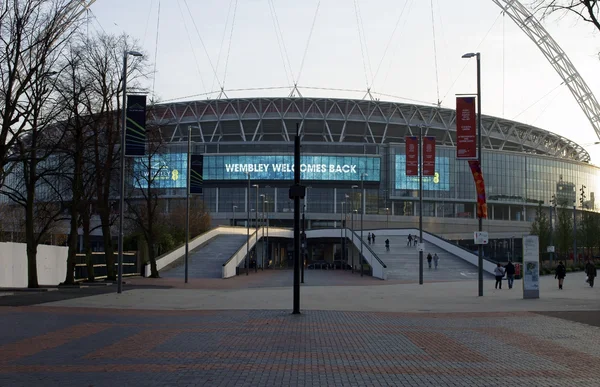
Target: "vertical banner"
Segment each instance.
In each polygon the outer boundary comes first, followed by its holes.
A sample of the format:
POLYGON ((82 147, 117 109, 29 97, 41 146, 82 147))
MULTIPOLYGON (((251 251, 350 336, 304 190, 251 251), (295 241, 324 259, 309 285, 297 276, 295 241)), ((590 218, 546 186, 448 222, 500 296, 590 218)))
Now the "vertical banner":
POLYGON ((418 137, 414 136, 405 136, 406 152, 406 176, 417 176, 419 172, 418 170, 419 166, 419 156, 418 141, 418 137))
POLYGON ((431 137, 423 137, 423 150, 422 148, 423 156, 423 176, 435 176, 435 137, 431 137))
POLYGON ((203 155, 191 155, 190 164, 190 185, 189 189, 190 194, 202 194, 203 178, 203 155))
POLYGON ((475 106, 475 97, 456 97, 456 131, 457 135, 456 142, 456 158, 468 160, 471 159, 477 159, 477 132, 475 106))
POLYGON ((131 95, 127 97, 126 125, 125 142, 125 156, 142 156, 145 154, 146 136, 146 95, 131 95))
POLYGON ((539 237, 535 235, 531 235, 527 236, 523 236, 523 298, 527 299, 530 298, 539 298, 539 237))
POLYGON ((476 186, 477 198, 477 218, 487 218, 487 207, 484 181, 480 164, 478 160, 469 160, 469 165, 471 169, 476 186))

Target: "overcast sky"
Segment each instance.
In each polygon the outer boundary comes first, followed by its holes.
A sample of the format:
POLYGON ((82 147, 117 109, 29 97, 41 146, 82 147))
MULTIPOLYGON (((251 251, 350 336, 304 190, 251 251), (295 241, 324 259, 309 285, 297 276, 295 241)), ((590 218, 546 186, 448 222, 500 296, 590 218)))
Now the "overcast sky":
MULTIPOLYGON (((93 18, 89 24, 89 29, 101 29, 109 33, 126 33, 137 40, 151 62, 156 64, 156 77, 148 82, 158 101, 203 99, 209 91, 260 88, 274 89, 227 92, 228 97, 287 96, 296 81, 303 96, 363 98, 368 85, 372 91, 398 97, 375 95, 383 100, 435 104, 439 99, 443 107, 455 108, 454 94, 476 92, 476 62, 460 58, 465 52, 480 51, 482 60, 482 112, 486 114, 527 123, 572 139, 587 148, 594 164, 600 165, 600 145, 586 145, 600 140, 568 89, 534 43, 490 0, 201 0, 98 0, 91 7, 93 18), (301 86, 359 90, 355 92, 306 89, 301 86), (275 27, 271 4, 275 10, 279 27, 275 27)), ((600 34, 589 24, 570 16, 545 20, 541 23, 567 54, 596 97, 600 99, 600 34)))

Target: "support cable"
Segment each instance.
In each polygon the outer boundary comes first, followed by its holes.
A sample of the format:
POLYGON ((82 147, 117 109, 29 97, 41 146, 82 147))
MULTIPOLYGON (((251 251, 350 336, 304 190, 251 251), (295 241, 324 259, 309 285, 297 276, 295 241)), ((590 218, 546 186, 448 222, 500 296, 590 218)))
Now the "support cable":
POLYGON ((435 66, 436 88, 437 94, 437 104, 438 108, 441 105, 439 87, 438 65, 437 56, 436 38, 435 29, 435 22, 433 4, 433 0, 430 0, 431 12, 432 27, 433 35, 434 60, 435 66))
POLYGON ((404 7, 403 7, 399 16, 396 22, 395 26, 389 39, 384 50, 382 57, 378 65, 375 73, 372 80, 371 84, 373 85, 378 75, 389 48, 397 30, 403 15, 409 2, 409 0, 405 0, 404 7))
MULTIPOLYGON (((396 55, 399 45, 399 44, 395 47, 394 51, 394 55, 393 55, 385 75, 383 82, 384 86, 387 82, 388 78, 393 66, 396 55)), ((408 10, 407 14, 403 24, 401 28, 400 36, 398 38, 399 41, 402 36, 402 34, 404 31, 408 21, 408 15, 409 15, 413 5, 414 5, 414 1, 413 0, 409 0, 408 6, 408 10)))
POLYGON ((313 20, 310 31, 308 39, 306 44, 299 71, 298 76, 295 81, 295 85, 297 85, 300 79, 300 77, 302 72, 306 57, 308 49, 311 39, 319 10, 321 1, 319 0, 314 14, 313 20))
POLYGON ((502 117, 505 117, 505 42, 506 38, 505 31, 505 16, 506 16, 504 11, 502 11, 502 66, 502 117))
POLYGON ((360 23, 359 27, 362 31, 362 37, 364 41, 365 52, 366 56, 366 61, 368 68, 369 74, 371 79, 373 78, 373 74, 371 65, 370 60, 370 56, 369 54, 367 41, 366 34, 362 17, 362 13, 360 9, 360 5, 359 0, 355 0, 356 2, 356 7, 358 14, 358 18, 360 23))
MULTIPOLYGON (((195 61, 198 73, 199 73, 201 83, 204 90, 208 90, 207 89, 202 76, 201 69, 198 59, 195 53, 194 46, 192 42, 191 35, 188 29, 181 6, 180 2, 179 1, 177 2, 182 19, 184 28, 185 28, 187 36, 188 36, 188 41, 190 45, 190 51, 191 51, 195 61)), ((210 62, 210 57, 209 60, 210 62)), ((212 67, 212 62, 211 65, 212 67)), ((214 66, 213 69, 214 71, 214 66)))
POLYGON ((283 65, 286 78, 286 80, 291 86, 294 82, 294 75, 285 44, 285 42, 281 30, 278 19, 274 4, 271 0, 267 1, 269 7, 277 41, 278 46, 283 65))
POLYGON ((234 29, 237 10, 237 8, 238 0, 235 0, 235 2, 233 16, 232 20, 231 29, 229 41, 229 45, 225 63, 225 67, 224 71, 222 89, 224 92, 226 78, 227 74, 228 64, 231 48, 232 42, 232 38, 234 29))
POLYGON ((515 120, 524 113, 537 104, 547 97, 549 95, 562 86, 566 84, 565 83, 564 81, 549 91, 540 98, 531 104, 511 119, 511 120, 515 120))
MULTIPOLYGON (((467 66, 469 66, 470 59, 469 61, 468 59, 464 65, 458 76, 455 79, 444 96, 443 96, 441 101, 439 101, 440 105, 441 105, 448 95, 453 89, 454 86, 465 70, 467 66)), ((487 37, 494 27, 500 18, 501 15, 502 17, 503 12, 500 12, 493 23, 492 24, 490 28, 486 33, 476 48, 476 51, 478 51, 481 44, 485 41, 487 37)))
MULTIPOLYGON (((221 60, 221 56, 223 49, 224 44, 227 33, 227 29, 229 24, 229 19, 234 0, 230 0, 230 2, 227 14, 226 21, 223 31, 222 38, 218 54, 216 67, 217 73, 219 70, 221 60)), ((215 78, 214 77, 211 85, 210 90, 214 90, 214 88, 215 78)))
POLYGON ((362 35, 360 27, 359 14, 357 6, 357 0, 354 0, 355 15, 356 17, 357 28, 359 36, 359 40, 361 53, 363 64, 365 78, 366 86, 367 90, 370 90, 369 80, 367 71, 367 67, 365 58, 365 54, 363 48, 363 44, 362 35))
POLYGON ((155 47, 154 60, 153 77, 152 84, 152 96, 151 100, 153 104, 155 100, 155 89, 157 69, 157 65, 158 49, 159 41, 160 21, 161 5, 160 0, 158 2, 157 24, 156 31, 155 47))
POLYGON ((148 7, 148 12, 147 17, 143 38, 141 46, 144 47, 146 42, 146 38, 148 33, 149 23, 150 25, 150 20, 152 13, 154 2, 154 0, 151 0, 151 3, 149 9, 148 7))
MULTIPOLYGON (((211 60, 204 42, 193 17, 191 17, 193 25, 198 36, 206 56, 208 60, 214 75, 221 88, 223 88, 223 86, 219 80, 218 75, 214 66, 211 60)), ((187 0, 184 0, 184 3, 190 15, 191 16, 191 12, 188 5, 187 0)))

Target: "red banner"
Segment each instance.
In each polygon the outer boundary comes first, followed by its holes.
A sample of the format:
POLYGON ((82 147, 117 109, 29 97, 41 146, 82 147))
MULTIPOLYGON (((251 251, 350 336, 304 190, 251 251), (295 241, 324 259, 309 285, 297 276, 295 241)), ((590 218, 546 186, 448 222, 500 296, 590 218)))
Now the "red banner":
POLYGON ((480 164, 478 160, 469 160, 469 165, 471 169, 476 186, 477 198, 477 218, 487 218, 487 207, 485 190, 485 186, 482 172, 480 164))
POLYGON ((475 106, 475 97, 456 97, 456 131, 457 135, 456 148, 456 159, 477 159, 477 132, 475 106))
POLYGON ((406 176, 417 176, 419 172, 418 170, 419 166, 419 156, 418 141, 418 137, 414 136, 405 136, 406 152, 406 176))
POLYGON ((423 144, 422 148, 423 154, 423 176, 435 176, 435 137, 423 137, 423 144))

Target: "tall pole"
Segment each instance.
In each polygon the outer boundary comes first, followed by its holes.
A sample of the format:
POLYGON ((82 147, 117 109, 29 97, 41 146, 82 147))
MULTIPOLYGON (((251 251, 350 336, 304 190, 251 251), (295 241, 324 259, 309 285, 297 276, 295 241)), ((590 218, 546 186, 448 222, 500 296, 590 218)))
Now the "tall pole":
POLYGON ((233 207, 233 213, 232 226, 235 226, 236 224, 236 215, 235 215, 237 207, 235 204, 233 207))
MULTIPOLYGON (((343 236, 344 230, 344 223, 343 219, 344 213, 345 202, 341 202, 340 224, 340 270, 341 268, 344 257, 344 240, 343 236)), ((335 263, 334 265, 334 270, 335 268, 335 263)))
MULTIPOLYGON (((477 64, 477 114, 478 124, 477 122, 478 130, 478 160, 481 171, 483 174, 482 155, 482 122, 481 99, 481 56, 479 52, 476 54, 477 64)), ((478 248, 478 292, 479 296, 483 296, 483 245, 479 243, 478 248)), ((478 230, 480 233, 483 229, 483 222, 482 213, 478 220, 478 230)))
POLYGON ((423 160, 422 149, 423 127, 419 126, 420 130, 418 150, 418 155, 419 159, 418 163, 419 175, 419 284, 423 285, 423 244, 422 215, 423 209, 422 207, 423 203, 423 193, 422 174, 423 166, 422 162, 423 160))
MULTIPOLYGON (((305 257, 307 250, 306 228, 306 221, 305 217, 306 209, 306 204, 305 205, 304 203, 303 210, 302 218, 301 222, 302 230, 301 234, 302 238, 302 248, 301 261, 302 259, 301 268, 301 283, 304 283, 304 275, 305 257)), ((306 196, 304 200, 306 202, 306 196)))
MULTIPOLYGON (((553 215, 553 213, 554 195, 553 194, 552 203, 549 208, 550 216, 550 246, 554 246, 553 236, 554 232, 553 215)), ((550 268, 552 268, 553 259, 553 255, 554 253, 552 250, 550 253, 550 268)))
POLYGON ((259 209, 258 205, 259 191, 259 184, 255 184, 254 187, 256 187, 256 197, 255 218, 255 230, 256 228, 255 237, 255 267, 255 272, 257 272, 256 265, 257 267, 258 256, 257 252, 258 244, 258 232, 259 228, 258 217, 258 213, 259 209))
POLYGON ((363 237, 363 226, 364 204, 364 179, 365 173, 362 173, 361 176, 361 247, 360 252, 359 263, 361 267, 361 278, 364 274, 363 255, 363 246, 364 242, 363 237))
POLYGON ((247 178, 248 176, 247 185, 247 199, 246 203, 247 215, 247 251, 245 263, 246 275, 249 275, 248 268, 248 262, 250 255, 249 257, 250 251, 249 253, 250 236, 249 232, 250 228, 250 188, 251 188, 250 181, 250 174, 251 173, 247 172, 247 178))
POLYGON ((119 223, 118 246, 118 260, 117 293, 122 293, 122 277, 123 255, 123 241, 124 209, 125 177, 124 179, 125 169, 125 148, 126 120, 127 78, 127 59, 128 53, 124 51, 123 60, 123 89, 122 112, 121 145, 120 143, 120 189, 119 212, 119 223))
POLYGON ((389 209, 390 208, 386 207, 386 228, 390 229, 389 228, 389 209))
MULTIPOLYGON (((355 188, 359 188, 358 187, 357 185, 352 185, 352 213, 351 217, 352 229, 352 241, 354 241, 354 234, 355 230, 354 225, 354 214, 356 210, 355 201, 355 188)), ((353 242, 352 251, 352 264, 351 273, 354 273, 354 244, 353 242)))
POLYGON ((185 244, 185 283, 188 283, 188 272, 189 264, 188 266, 189 254, 189 212, 190 190, 190 181, 191 163, 190 159, 191 151, 191 127, 188 127, 188 138, 187 161, 187 171, 186 198, 186 211, 185 244))
POLYGON ((576 206, 574 203, 573 208, 573 262, 574 264, 578 262, 577 249, 577 234, 576 213, 576 206))
POLYGON ((294 186, 291 191, 294 201, 294 270, 293 303, 293 314, 300 314, 300 254, 300 202, 301 196, 304 196, 303 189, 300 184, 300 164, 300 147, 299 125, 297 122, 296 127, 296 134, 294 144, 294 186))
MULTIPOLYGON (((267 205, 267 212, 265 216, 266 216, 266 227, 267 231, 266 238, 266 253, 267 263, 269 260, 269 226, 268 207, 268 202, 267 205)), ((261 271, 264 271, 264 259, 261 267, 261 271)))
POLYGON ((261 259, 261 265, 264 265, 265 251, 265 210, 266 196, 262 195, 260 196, 263 197, 262 204, 262 217, 261 221, 262 229, 262 240, 261 259))

